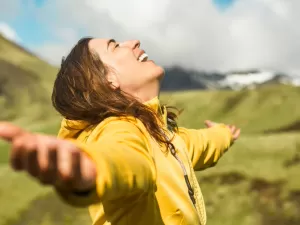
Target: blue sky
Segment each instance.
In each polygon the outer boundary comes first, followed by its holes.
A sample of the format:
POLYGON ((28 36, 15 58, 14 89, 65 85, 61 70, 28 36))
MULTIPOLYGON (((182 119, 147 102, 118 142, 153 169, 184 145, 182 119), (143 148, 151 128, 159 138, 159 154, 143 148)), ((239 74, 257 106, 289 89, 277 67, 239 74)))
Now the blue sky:
POLYGON ((30 47, 33 45, 42 43, 48 40, 53 40, 54 38, 49 28, 46 24, 39 20, 38 16, 34 12, 36 8, 42 7, 47 0, 34 0, 34 6, 27 4, 26 0, 22 2, 21 10, 18 12, 18 16, 14 18, 7 21, 6 20, 7 24, 11 26, 16 32, 21 40, 23 45, 30 47))
POLYGON ((217 7, 221 9, 226 9, 231 6, 234 2, 236 0, 213 0, 213 2, 216 6, 217 7))

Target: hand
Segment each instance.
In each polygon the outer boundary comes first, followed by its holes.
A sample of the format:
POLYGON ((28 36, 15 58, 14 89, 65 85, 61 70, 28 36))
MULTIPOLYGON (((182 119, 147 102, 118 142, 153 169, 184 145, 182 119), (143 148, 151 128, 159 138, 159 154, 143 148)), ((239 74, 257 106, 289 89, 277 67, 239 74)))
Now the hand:
MULTIPOLYGON (((242 130, 233 125, 226 125, 230 130, 233 137, 234 142, 235 141, 239 138, 241 131, 242 130)), ((209 128, 214 126, 218 124, 218 123, 213 122, 209 120, 206 120, 205 123, 206 127, 209 128)))
POLYGON ((59 139, 53 136, 49 136, 31 133, 9 123, 0 123, 0 138, 12 144, 10 155, 11 166, 17 171, 25 171, 45 185, 51 185, 56 187, 57 189, 75 191, 86 191, 91 189, 95 186, 96 174, 95 164, 88 158, 88 156, 72 143, 68 141, 59 139))

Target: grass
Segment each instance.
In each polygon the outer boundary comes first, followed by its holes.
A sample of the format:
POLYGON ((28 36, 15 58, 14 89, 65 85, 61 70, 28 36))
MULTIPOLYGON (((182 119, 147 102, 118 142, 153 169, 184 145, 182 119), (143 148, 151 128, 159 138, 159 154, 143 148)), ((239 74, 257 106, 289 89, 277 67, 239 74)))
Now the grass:
POLYGON ((300 207, 299 197, 294 199, 290 197, 300 193, 300 181, 296 178, 300 168, 300 163, 294 160, 300 151, 299 144, 300 133, 293 133, 291 134, 283 134, 243 136, 220 161, 216 167, 198 174, 199 181, 201 185, 208 207, 208 217, 211 224, 260 224, 265 225, 272 224, 281 225, 285 224, 292 225, 300 224, 300 218, 298 214, 300 207), (273 217, 278 219, 278 221, 272 221, 273 217))
POLYGON ((0 120, 15 120, 20 124, 27 125, 32 122, 30 121, 45 120, 54 115, 54 111, 49 101, 53 84, 57 70, 58 69, 41 60, 21 47, 7 40, 0 35, 0 103, 1 111, 0 120), (19 123, 19 118, 26 118, 26 120, 20 121, 23 123, 19 123))
POLYGON ((300 97, 300 88, 282 85, 271 85, 262 88, 253 90, 233 91, 194 91, 162 94, 163 101, 169 105, 174 105, 180 109, 184 109, 179 121, 186 126, 193 128, 203 126, 203 121, 206 119, 211 119, 217 121, 237 124, 242 128, 243 132, 250 133, 262 133, 266 131, 280 128, 295 123, 300 120, 300 108, 296 103, 300 97))

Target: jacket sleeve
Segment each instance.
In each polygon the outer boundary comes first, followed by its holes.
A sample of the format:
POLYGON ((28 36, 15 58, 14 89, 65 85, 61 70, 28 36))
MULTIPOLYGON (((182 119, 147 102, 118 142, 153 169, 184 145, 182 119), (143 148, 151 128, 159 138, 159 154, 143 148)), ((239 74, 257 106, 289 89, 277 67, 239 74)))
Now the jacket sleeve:
POLYGON ((155 186, 156 174, 155 166, 147 145, 147 139, 139 129, 132 123, 123 121, 119 121, 116 123, 112 122, 106 125, 104 129, 95 137, 93 137, 92 143, 84 144, 74 141, 82 150, 88 154, 95 163, 97 171, 96 188, 85 195, 80 195, 73 193, 57 190, 61 197, 69 204, 77 206, 86 206, 106 200, 116 200, 120 198, 137 194, 141 194, 153 190, 155 186))
POLYGON ((229 129, 223 124, 220 124, 210 128, 196 130, 194 129, 188 129, 180 127, 178 131, 179 136, 184 140, 187 146, 189 156, 192 162, 195 171, 203 170, 207 168, 212 167, 217 163, 220 158, 228 149, 232 143, 232 135, 229 129))

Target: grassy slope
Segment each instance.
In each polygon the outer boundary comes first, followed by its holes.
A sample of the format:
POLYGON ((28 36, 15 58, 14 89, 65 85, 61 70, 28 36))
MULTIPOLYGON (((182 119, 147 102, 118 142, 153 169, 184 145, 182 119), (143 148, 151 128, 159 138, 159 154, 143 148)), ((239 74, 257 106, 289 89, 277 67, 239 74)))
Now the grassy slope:
POLYGON ((0 120, 6 119, 14 120, 20 124, 27 125, 33 120, 42 119, 40 120, 48 119, 49 115, 53 116, 53 110, 49 102, 51 90, 57 69, 24 50, 19 46, 5 39, 0 34, 0 103, 1 111, 0 120))
POLYGON ((180 118, 180 123, 186 126, 196 128, 202 125, 204 120, 209 118, 210 119, 230 123, 237 123, 243 130, 243 132, 252 133, 262 132, 286 126, 295 123, 300 120, 300 107, 296 104, 300 96, 300 88, 281 85, 272 85, 260 89, 252 90, 246 90, 238 92, 232 91, 210 91, 206 92, 192 91, 184 93, 180 92, 172 94, 163 94, 162 97, 163 101, 168 104, 177 106, 179 109, 183 108, 184 110, 180 118))
MULTIPOLYGON (((217 167, 197 174, 206 200, 209 224, 214 225, 259 224, 292 225, 300 224, 298 213, 300 209, 300 181, 296 179, 299 169, 300 133, 290 133, 263 135, 263 131, 276 129, 297 123, 300 109, 295 103, 299 98, 300 92, 298 88, 283 86, 272 86, 258 90, 236 92, 230 91, 190 92, 161 95, 163 100, 185 110, 180 119, 180 124, 189 127, 202 127, 204 119, 235 123, 243 128, 243 136, 223 158, 217 167)), ((11 87, 6 90, 6 95, 2 94, 0 84, 0 104, 2 115, 14 115, 14 120, 32 130, 55 134, 58 128, 59 122, 55 116, 53 121, 53 111, 49 111, 50 102, 43 99, 49 99, 53 80, 56 69, 43 62, 0 37, 0 67, 2 60, 12 68, 21 70, 24 82, 33 86, 29 89, 20 84, 16 89, 16 77, 10 81, 11 87), (11 95, 16 101, 6 101, 11 95), (30 121, 39 117, 41 120, 33 123, 30 121), (29 91, 35 90, 35 94, 31 96, 29 91), (5 100, 9 106, 5 107, 5 100), (17 112, 15 115, 10 112, 17 112)), ((63 204, 49 188, 43 188, 24 174, 18 174, 11 171, 7 166, 8 154, 8 146, 0 142, 0 225, 21 225, 25 224, 36 225, 71 224, 76 225, 91 224, 86 210, 74 209, 63 204)))

